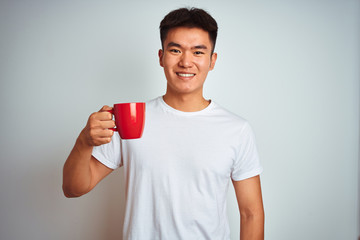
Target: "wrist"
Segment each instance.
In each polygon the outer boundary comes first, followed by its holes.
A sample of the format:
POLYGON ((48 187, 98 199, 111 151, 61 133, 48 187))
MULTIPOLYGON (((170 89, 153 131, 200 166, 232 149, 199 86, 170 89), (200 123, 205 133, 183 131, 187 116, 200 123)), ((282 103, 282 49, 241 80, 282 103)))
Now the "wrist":
POLYGON ((91 152, 93 147, 89 142, 84 131, 86 129, 82 130, 78 137, 76 141, 76 144, 77 148, 84 150, 91 150, 91 152))

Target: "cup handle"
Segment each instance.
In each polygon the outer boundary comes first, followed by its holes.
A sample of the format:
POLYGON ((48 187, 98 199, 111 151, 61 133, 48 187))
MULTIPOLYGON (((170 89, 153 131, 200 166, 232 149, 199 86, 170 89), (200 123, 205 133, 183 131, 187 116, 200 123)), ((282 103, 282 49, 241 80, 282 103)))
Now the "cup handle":
MULTIPOLYGON (((116 131, 118 131, 117 128, 109 128, 109 130, 116 131)), ((114 114, 114 110, 106 110, 112 114, 114 114)))

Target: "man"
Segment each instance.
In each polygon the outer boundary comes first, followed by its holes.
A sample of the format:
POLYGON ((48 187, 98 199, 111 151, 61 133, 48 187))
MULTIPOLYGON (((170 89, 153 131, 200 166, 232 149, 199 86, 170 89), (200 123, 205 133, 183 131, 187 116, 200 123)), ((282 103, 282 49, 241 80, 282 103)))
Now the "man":
POLYGON ((212 101, 203 98, 203 85, 208 73, 215 66, 217 55, 214 51, 217 32, 217 22, 204 10, 183 8, 171 12, 163 19, 160 25, 162 48, 159 52, 159 61, 164 70, 167 81, 167 89, 165 95, 157 98, 146 103, 146 121, 142 138, 133 140, 123 140, 111 130, 115 124, 109 111, 111 107, 105 106, 98 112, 91 115, 86 126, 80 134, 64 166, 63 189, 66 197, 78 197, 88 192, 107 175, 120 166, 124 167, 126 190, 126 206, 123 237, 127 240, 166 239, 172 240, 181 239, 189 240, 196 239, 231 239, 226 213, 226 197, 230 178, 235 189, 241 218, 240 239, 264 239, 264 216, 259 175, 262 170, 259 160, 251 128, 245 120, 229 112, 212 101))

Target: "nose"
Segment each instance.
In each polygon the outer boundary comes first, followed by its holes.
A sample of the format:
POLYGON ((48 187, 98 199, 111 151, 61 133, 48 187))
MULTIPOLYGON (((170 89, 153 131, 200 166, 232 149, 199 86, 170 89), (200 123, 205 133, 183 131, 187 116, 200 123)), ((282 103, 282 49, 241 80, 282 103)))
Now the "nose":
POLYGON ((179 62, 179 66, 183 67, 184 68, 188 68, 192 67, 193 63, 192 62, 192 57, 190 53, 185 52, 185 53, 182 54, 179 62))

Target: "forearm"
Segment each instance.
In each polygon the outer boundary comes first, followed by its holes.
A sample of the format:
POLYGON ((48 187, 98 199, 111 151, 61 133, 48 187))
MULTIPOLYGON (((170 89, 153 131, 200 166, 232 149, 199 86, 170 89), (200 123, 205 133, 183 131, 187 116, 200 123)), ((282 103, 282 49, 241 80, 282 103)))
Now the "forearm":
POLYGON ((88 192, 90 188, 91 182, 91 174, 90 161, 93 147, 85 144, 82 138, 82 134, 80 134, 71 152, 64 165, 63 172, 63 189, 65 197, 77 197, 82 195, 88 192))
POLYGON ((247 216, 241 216, 240 237, 241 240, 263 240, 264 238, 264 214, 265 213, 261 212, 260 213, 247 216))

